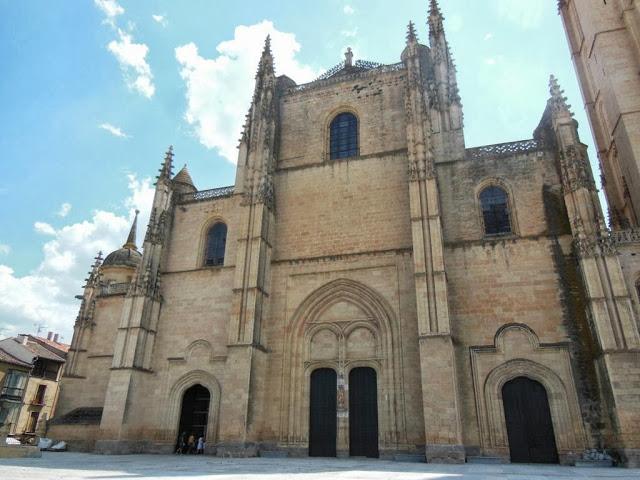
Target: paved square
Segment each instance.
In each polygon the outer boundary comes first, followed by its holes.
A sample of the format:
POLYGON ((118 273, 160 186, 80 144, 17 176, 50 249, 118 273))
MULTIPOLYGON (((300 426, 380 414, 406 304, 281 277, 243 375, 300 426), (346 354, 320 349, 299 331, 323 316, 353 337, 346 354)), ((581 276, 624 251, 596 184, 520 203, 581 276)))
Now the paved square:
POLYGON ((202 456, 142 455, 113 456, 73 453, 54 453, 44 452, 41 459, 0 459, 0 479, 25 480, 136 479, 140 479, 241 480, 271 479, 312 480, 322 479, 341 480, 396 479, 400 480, 463 479, 511 479, 515 480, 590 479, 640 479, 640 470, 611 468, 607 469, 594 469, 539 465, 441 465, 384 461, 380 460, 326 459, 278 459, 268 458, 230 459, 202 456))

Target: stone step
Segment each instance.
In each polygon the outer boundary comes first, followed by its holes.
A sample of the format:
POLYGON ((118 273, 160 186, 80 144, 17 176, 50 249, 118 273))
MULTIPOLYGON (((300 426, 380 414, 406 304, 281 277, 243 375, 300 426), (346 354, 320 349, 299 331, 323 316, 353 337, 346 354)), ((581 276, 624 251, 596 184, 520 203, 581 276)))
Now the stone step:
POLYGON ((500 457, 478 456, 466 456, 466 463, 477 464, 503 464, 508 463, 504 458, 500 457))
POLYGON ((420 463, 425 462, 425 458, 424 454, 396 454, 393 456, 393 460, 399 462, 405 462, 420 463))
POLYGON ((265 458, 284 458, 288 457, 288 452, 281 450, 260 450, 259 452, 259 456, 265 458))

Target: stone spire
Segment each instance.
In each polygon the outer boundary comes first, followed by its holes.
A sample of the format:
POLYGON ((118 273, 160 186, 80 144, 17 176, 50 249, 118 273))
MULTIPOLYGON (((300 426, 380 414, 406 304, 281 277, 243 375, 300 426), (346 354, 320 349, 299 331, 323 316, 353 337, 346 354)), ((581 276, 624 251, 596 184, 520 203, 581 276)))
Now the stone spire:
POLYGON ((549 86, 550 94, 549 104, 554 114, 558 114, 563 113, 573 116, 573 114, 570 110, 571 106, 567 104, 567 99, 564 95, 564 90, 562 90, 555 76, 550 74, 549 86))
POLYGON ((171 179, 172 175, 172 171, 173 165, 172 166, 173 158, 174 154, 172 145, 170 145, 166 153, 165 152, 165 157, 163 163, 159 172, 158 180, 167 180, 171 179))
POLYGON ((443 23, 444 17, 441 11, 437 0, 430 0, 429 13, 428 23, 430 28, 430 36, 436 37, 444 33, 443 23))
POLYGON ((122 247, 137 251, 136 240, 137 221, 138 219, 139 210, 135 209, 135 216, 128 235, 126 243, 122 247))
POLYGON ((414 23, 410 20, 407 28, 407 32, 406 36, 407 44, 411 44, 419 42, 418 41, 417 33, 416 32, 414 23))
POLYGON ((273 55, 271 49, 271 40, 270 35, 267 35, 264 44, 263 52, 262 52, 257 71, 256 78, 261 77, 266 74, 269 75, 274 73, 274 62, 273 55))

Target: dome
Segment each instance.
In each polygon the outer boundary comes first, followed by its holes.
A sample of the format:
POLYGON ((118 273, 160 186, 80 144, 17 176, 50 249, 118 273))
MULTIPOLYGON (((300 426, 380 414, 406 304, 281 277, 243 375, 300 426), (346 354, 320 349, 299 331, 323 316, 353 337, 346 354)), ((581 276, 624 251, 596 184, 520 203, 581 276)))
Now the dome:
POLYGON ((141 253, 134 249, 123 247, 109 254, 105 259, 102 264, 103 267, 112 266, 131 267, 136 269, 142 258, 141 253))
POLYGON ((129 267, 136 268, 142 259, 142 254, 137 250, 136 243, 136 239, 137 219, 139 212, 137 209, 135 212, 135 217, 126 242, 123 247, 109 254, 104 260, 102 264, 103 267, 115 266, 122 267, 129 267))

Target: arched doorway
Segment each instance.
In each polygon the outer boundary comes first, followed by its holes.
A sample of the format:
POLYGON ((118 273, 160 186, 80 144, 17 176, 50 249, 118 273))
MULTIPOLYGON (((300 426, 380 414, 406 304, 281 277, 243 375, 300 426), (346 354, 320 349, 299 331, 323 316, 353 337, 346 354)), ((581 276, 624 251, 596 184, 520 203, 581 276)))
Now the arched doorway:
POLYGON ((311 375, 310 396, 309 452, 309 456, 328 457, 336 457, 337 418, 337 376, 334 370, 327 368, 321 368, 313 371, 311 375))
POLYGON ((186 390, 183 395, 180 419, 179 428, 179 435, 186 433, 187 437, 193 434, 197 440, 201 435, 206 438, 208 419, 210 400, 210 394, 209 390, 200 384, 196 384, 186 390))
POLYGON ((379 457, 378 444, 378 412, 376 371, 372 368, 367 367, 353 368, 349 374, 349 424, 350 456, 363 456, 375 458, 379 457))
POLYGON ((517 377, 503 385, 502 394, 511 461, 515 463, 559 463, 547 393, 543 385, 526 377, 517 377))

